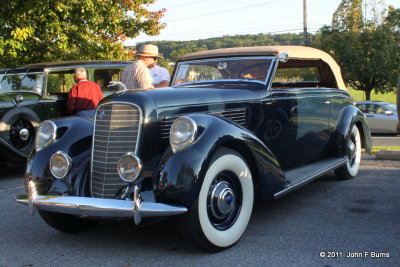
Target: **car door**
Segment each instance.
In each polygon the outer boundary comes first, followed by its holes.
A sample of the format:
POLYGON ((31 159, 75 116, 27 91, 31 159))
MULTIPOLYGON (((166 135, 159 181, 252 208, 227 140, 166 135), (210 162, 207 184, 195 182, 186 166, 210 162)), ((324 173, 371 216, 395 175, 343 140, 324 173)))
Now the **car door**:
POLYGON ((267 145, 273 152, 284 169, 289 169, 304 164, 316 161, 324 157, 324 152, 327 146, 329 138, 329 114, 330 104, 329 99, 326 94, 326 89, 317 86, 319 80, 317 68, 311 67, 304 67, 300 66, 297 68, 292 66, 290 69, 278 68, 272 85, 270 98, 263 100, 262 105, 265 123, 264 130, 264 140, 267 145))
POLYGON ((46 74, 46 79, 45 86, 43 94, 43 101, 44 107, 43 107, 45 119, 48 119, 68 115, 65 106, 69 91, 71 87, 75 84, 74 77, 74 70, 73 66, 68 68, 47 69, 46 74))
POLYGON ((396 131, 398 122, 397 117, 393 112, 390 113, 383 105, 377 104, 370 104, 368 108, 368 112, 366 114, 369 126, 372 132, 382 133, 389 132, 394 132, 396 131))

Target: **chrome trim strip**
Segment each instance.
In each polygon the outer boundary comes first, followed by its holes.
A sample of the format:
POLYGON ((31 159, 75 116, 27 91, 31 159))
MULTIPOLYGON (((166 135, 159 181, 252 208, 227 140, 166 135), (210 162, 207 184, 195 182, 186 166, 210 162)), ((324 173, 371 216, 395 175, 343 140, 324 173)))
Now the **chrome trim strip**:
MULTIPOLYGON (((320 162, 326 162, 326 168, 321 169, 317 169, 315 170, 307 176, 303 177, 300 177, 291 184, 290 184, 282 190, 274 194, 274 198, 278 198, 314 180, 324 175, 333 170, 346 164, 347 161, 345 157, 342 157, 334 159, 330 159, 322 161, 320 162)), ((285 173, 286 178, 287 177, 291 175, 290 171, 285 173)), ((305 167, 310 167, 310 165, 309 165, 305 167)), ((296 171, 291 171, 294 172, 296 171)))

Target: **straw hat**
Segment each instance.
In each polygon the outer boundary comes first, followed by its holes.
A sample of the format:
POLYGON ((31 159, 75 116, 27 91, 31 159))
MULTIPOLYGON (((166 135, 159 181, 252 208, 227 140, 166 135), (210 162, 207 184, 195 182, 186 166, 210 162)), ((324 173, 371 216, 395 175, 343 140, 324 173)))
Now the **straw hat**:
POLYGON ((139 56, 151 57, 155 57, 159 58, 161 57, 159 53, 158 52, 158 47, 156 45, 148 44, 146 45, 142 45, 139 50, 137 54, 139 56))

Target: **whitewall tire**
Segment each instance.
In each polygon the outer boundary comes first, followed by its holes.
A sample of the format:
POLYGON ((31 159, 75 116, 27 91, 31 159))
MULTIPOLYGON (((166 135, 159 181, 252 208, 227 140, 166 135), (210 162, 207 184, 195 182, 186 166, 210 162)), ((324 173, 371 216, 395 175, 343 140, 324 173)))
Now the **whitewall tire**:
POLYGON ((245 231, 251 216, 254 199, 254 191, 252 178, 250 170, 244 159, 236 151, 222 147, 215 155, 205 175, 198 199, 193 205, 185 216, 181 224, 183 231, 201 247, 210 251, 219 251, 228 248, 236 243, 241 237, 245 231))
POLYGON ((358 172, 360 166, 361 158, 361 140, 359 131, 356 125, 354 125, 351 130, 346 140, 346 151, 345 155, 346 159, 346 164, 334 171, 339 178, 344 179, 350 179, 356 176, 358 172))

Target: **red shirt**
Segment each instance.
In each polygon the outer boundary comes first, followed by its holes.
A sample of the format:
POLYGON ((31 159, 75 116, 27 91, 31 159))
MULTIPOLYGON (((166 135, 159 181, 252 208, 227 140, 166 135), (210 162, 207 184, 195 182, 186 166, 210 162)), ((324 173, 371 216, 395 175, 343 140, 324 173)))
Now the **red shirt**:
POLYGON ((100 87, 96 83, 86 80, 81 80, 73 86, 70 91, 68 97, 66 105, 67 112, 70 114, 73 114, 79 111, 86 110, 94 110, 100 101, 103 97, 100 87))

